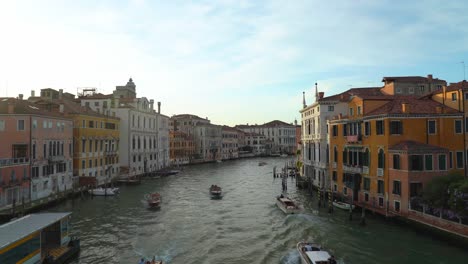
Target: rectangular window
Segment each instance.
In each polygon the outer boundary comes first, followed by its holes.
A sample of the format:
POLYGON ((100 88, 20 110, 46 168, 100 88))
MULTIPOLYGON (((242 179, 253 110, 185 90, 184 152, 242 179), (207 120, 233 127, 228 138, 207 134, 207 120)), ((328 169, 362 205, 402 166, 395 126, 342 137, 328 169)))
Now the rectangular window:
POLYGON ((82 128, 86 128, 86 120, 82 120, 82 128))
POLYGON ((433 169, 433 156, 431 155, 425 155, 425 170, 428 171, 432 171, 433 169))
POLYGON ((393 169, 399 170, 400 168, 400 155, 396 154, 394 154, 393 157, 393 169))
POLYGON ((37 128, 37 120, 33 120, 32 124, 32 128, 35 129, 37 128))
POLYGON ((438 156, 438 160, 439 170, 444 170, 448 169, 446 167, 446 156, 445 154, 441 154, 438 156))
POLYGON ((429 120, 428 123, 428 134, 436 134, 436 121, 434 120, 429 120))
POLYGON ((5 129, 5 121, 4 120, 0 120, 0 131, 4 131, 5 129))
POLYGON ((24 120, 18 120, 17 130, 20 131, 24 131, 25 127, 24 129, 24 120))
POLYGON ((52 122, 50 120, 48 123, 48 127, 50 130, 53 126, 52 122))
POLYGON ((393 135, 401 135, 403 134, 403 130, 402 123, 401 121, 391 121, 390 124, 390 134, 393 135))
POLYGON ((414 171, 422 171, 423 169, 423 155, 410 155, 409 157, 410 167, 409 165, 409 170, 414 171))
POLYGON ((47 121, 44 120, 43 123, 43 127, 44 129, 47 128, 47 121))
POLYGON ((365 176, 363 184, 363 189, 367 191, 370 191, 370 178, 366 178, 365 176))
POLYGON ((414 93, 414 87, 410 87, 409 89, 409 93, 412 94, 414 93))
POLYGON ((364 193, 364 198, 365 202, 368 202, 369 200, 369 194, 368 193, 364 193))
POLYGON ((82 141, 82 149, 81 147, 82 152, 86 152, 86 141, 84 138, 82 141))
POLYGON ((402 93, 402 92, 401 88, 397 87, 396 90, 397 95, 398 94, 402 93))
POLYGON ((357 106, 357 115, 361 115, 361 106, 357 106))
POLYGON ((334 107, 335 106, 331 105, 329 106, 328 107, 328 111, 333 112, 334 111, 334 107))
POLYGON ((337 179, 337 172, 335 171, 332 172, 332 177, 333 181, 335 181, 336 183, 337 179))
POLYGON ((457 151, 456 154, 456 159, 457 165, 456 163, 457 169, 460 169, 464 167, 463 160, 463 152, 461 151, 457 151))
POLYGON ((462 133, 462 121, 460 120, 455 120, 455 133, 458 134, 462 133))
POLYGON ((353 110, 353 108, 349 108, 349 115, 352 116, 354 115, 353 110))
POLYGON ((92 168, 92 161, 91 158, 88 162, 88 168, 92 168))
POLYGON ((400 210, 400 202, 398 201, 394 201, 394 207, 396 212, 399 212, 400 210))
POLYGON ((332 135, 334 136, 338 136, 338 129, 337 125, 333 125, 332 128, 332 135))
POLYGON ((370 122, 366 122, 364 123, 365 127, 365 135, 368 136, 370 135, 371 128, 370 127, 370 122))
POLYGON ((455 92, 451 94, 452 100, 453 101, 457 101, 457 93, 455 92))
POLYGON ((383 120, 380 120, 376 121, 376 134, 379 135, 383 135, 384 133, 384 122, 383 120))
POLYGON ((465 117, 465 133, 468 133, 468 117, 465 117))
POLYGON ((378 180, 378 192, 379 194, 383 194, 384 192, 384 181, 382 180, 378 180))
POLYGON ((348 125, 347 124, 343 124, 342 129, 343 127, 343 136, 347 136, 348 134, 348 125))
POLYGON ((346 195, 347 195, 347 187, 343 187, 343 194, 346 195))
POLYGON ((86 164, 85 160, 82 160, 82 169, 85 169, 86 168, 86 164))
POLYGON ((399 195, 401 194, 401 182, 399 181, 395 181, 394 179, 393 184, 393 192, 391 193, 399 195))
POLYGON ((90 128, 94 128, 94 122, 95 121, 91 120, 89 121, 88 122, 88 127, 90 128))

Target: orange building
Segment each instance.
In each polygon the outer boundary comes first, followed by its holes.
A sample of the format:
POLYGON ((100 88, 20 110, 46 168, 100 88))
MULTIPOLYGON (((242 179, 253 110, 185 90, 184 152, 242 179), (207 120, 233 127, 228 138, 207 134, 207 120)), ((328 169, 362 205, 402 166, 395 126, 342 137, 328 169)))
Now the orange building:
POLYGON ((169 131, 170 143, 170 157, 171 165, 176 165, 189 164, 193 158, 195 150, 195 146, 193 141, 193 137, 184 132, 180 131, 175 131, 171 130, 169 131))
POLYGON ((350 98, 348 105, 348 115, 339 117, 329 121, 331 187, 336 196, 340 196, 345 200, 349 201, 385 215, 392 214, 404 214, 408 211, 410 199, 419 195, 425 184, 434 176, 445 175, 452 171, 462 171, 464 167, 463 148, 464 136, 462 132, 463 112, 447 107, 427 97, 421 97, 390 95, 367 95, 363 93, 350 98))

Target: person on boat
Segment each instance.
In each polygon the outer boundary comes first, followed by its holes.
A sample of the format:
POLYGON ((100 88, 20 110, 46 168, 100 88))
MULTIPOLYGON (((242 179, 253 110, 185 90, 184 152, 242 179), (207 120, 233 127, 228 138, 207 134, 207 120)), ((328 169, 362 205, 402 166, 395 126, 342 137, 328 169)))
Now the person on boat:
POLYGON ((144 258, 141 258, 140 262, 138 263, 141 264, 145 264, 145 262, 144 258))
POLYGON ((328 260, 329 264, 337 264, 337 262, 334 256, 332 255, 328 260))
POLYGON ((153 256, 151 263, 152 264, 156 264, 155 256, 153 256))
POLYGON ((305 251, 312 251, 313 250, 311 245, 308 243, 307 243, 304 248, 305 248, 305 251))

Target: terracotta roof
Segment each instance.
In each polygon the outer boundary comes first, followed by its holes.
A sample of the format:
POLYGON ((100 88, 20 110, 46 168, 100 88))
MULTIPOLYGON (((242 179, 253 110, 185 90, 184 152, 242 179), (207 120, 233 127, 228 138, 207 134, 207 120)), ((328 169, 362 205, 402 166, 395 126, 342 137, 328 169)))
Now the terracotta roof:
POLYGON ((228 127, 230 126, 223 125, 222 128, 222 130, 227 131, 238 132, 239 130, 233 127, 228 127))
MULTIPOLYGON (((455 83, 450 83, 446 90, 448 92, 457 90, 461 89, 464 90, 468 90, 468 82, 465 80, 463 80, 463 81, 455 83)), ((443 90, 440 90, 439 93, 443 92, 443 90)))
MULTIPOLYGON (((398 77, 383 77, 382 82, 393 81, 393 82, 410 83, 429 83, 429 79, 427 77, 415 76, 402 76, 398 77)), ((447 81, 443 80, 436 78, 432 78, 433 81, 445 82, 447 81)))
POLYGON ((208 120, 203 118, 202 118, 196 115, 190 114, 178 114, 180 115, 175 115, 171 116, 171 119, 181 119, 186 118, 197 119, 208 120))
POLYGON ((109 94, 107 95, 99 93, 95 93, 97 94, 88 95, 84 95, 77 97, 80 99, 109 99, 113 98, 113 94, 109 94))
POLYGON ((445 113, 459 113, 459 111, 453 109, 448 107, 444 107, 444 105, 430 99, 424 98, 419 98, 411 96, 394 96, 393 100, 378 108, 366 114, 366 116, 378 115, 383 114, 404 114, 402 108, 402 104, 405 103, 409 104, 410 109, 408 114, 437 114, 437 110, 436 107, 443 107, 445 113))
POLYGON ((352 88, 342 93, 331 96, 325 97, 321 99, 319 99, 319 102, 332 101, 337 101, 346 102, 350 100, 351 96, 367 97, 374 96, 387 96, 381 92, 381 87, 361 87, 359 88, 352 88))
POLYGON ((92 110, 91 108, 85 106, 81 106, 79 103, 69 100, 63 100, 65 99, 58 100, 42 99, 40 100, 35 102, 36 105, 42 107, 40 108, 45 109, 49 106, 47 105, 52 105, 54 106, 52 110, 56 112, 59 111, 60 104, 64 104, 64 113, 69 114, 75 114, 93 116, 105 118, 109 118, 118 120, 121 118, 105 115, 92 110))
POLYGON ((448 152, 449 150, 445 148, 433 145, 423 143, 415 141, 409 140, 405 140, 407 141, 402 141, 394 145, 389 147, 389 151, 402 151, 423 153, 434 152, 448 152))
POLYGON ((36 104, 31 103, 25 100, 21 100, 13 98, 0 98, 0 114, 8 114, 8 104, 14 105, 12 114, 40 115, 57 117, 65 119, 70 119, 64 116, 62 113, 48 111, 43 109, 36 104))

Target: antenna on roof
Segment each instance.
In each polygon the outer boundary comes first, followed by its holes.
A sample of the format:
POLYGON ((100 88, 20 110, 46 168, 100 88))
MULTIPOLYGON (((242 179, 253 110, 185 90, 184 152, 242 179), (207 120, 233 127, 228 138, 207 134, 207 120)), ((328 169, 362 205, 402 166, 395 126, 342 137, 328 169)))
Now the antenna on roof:
POLYGON ((464 61, 459 62, 462 64, 463 70, 463 76, 464 74, 463 80, 466 80, 466 70, 465 72, 466 67, 464 61))

